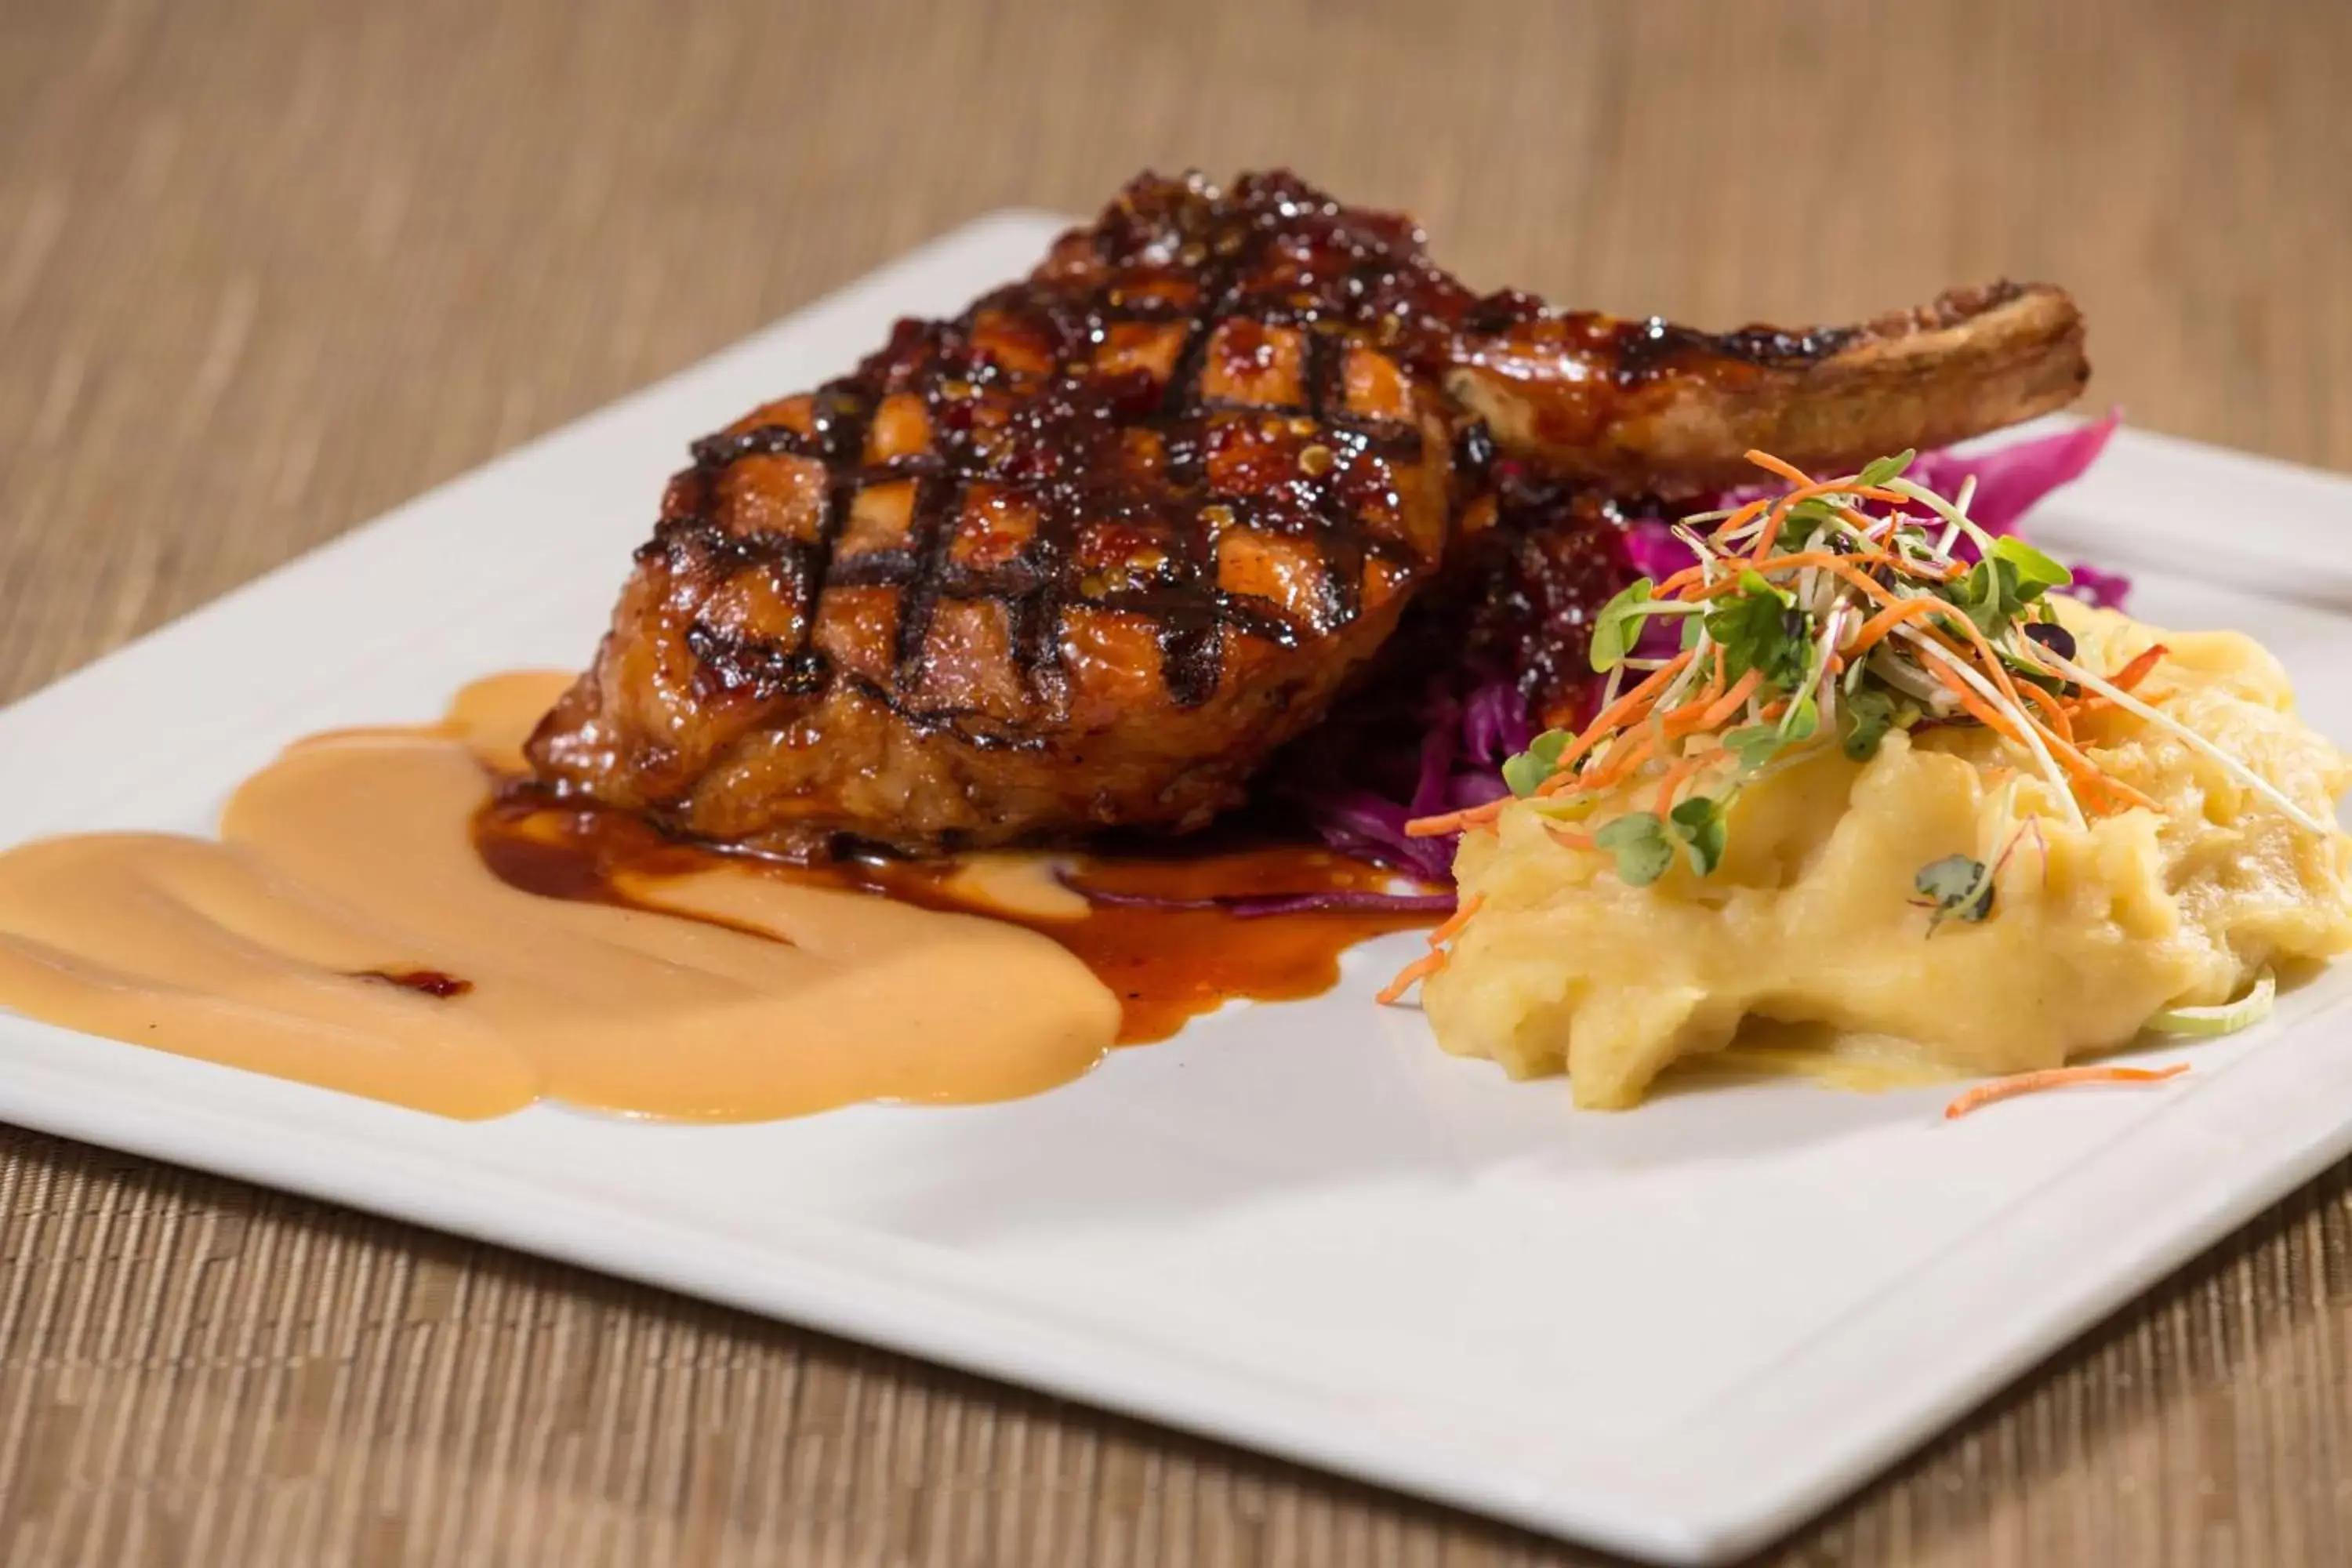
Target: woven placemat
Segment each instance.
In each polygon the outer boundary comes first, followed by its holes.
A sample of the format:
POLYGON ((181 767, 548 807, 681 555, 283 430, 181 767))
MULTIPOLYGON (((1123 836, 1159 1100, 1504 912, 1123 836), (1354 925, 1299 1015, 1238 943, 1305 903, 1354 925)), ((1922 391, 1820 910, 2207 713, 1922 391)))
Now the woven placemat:
MULTIPOLYGON (((1937 4, 1463 3, 667 5, 529 0, 0 0, 0 699, 28 690, 432 484, 718 347, 933 234, 1004 204, 1087 210, 1139 166, 1292 164, 1354 201, 1413 209, 1471 280, 1705 322, 1851 318, 2002 272, 2068 283, 2091 314, 2096 396, 2139 424, 2326 465, 2352 468, 2352 7, 2316 0, 1937 0, 1937 4)), ((1395 1496, 814 1335, 300 1201, 0 1128, 0 1563, 47 1564, 1398 1564, 1566 1563, 1590 1557, 1395 1496)), ((2340 1167, 1771 1555, 1778 1563, 2339 1563, 2352 1560, 2352 1173, 2340 1167)))

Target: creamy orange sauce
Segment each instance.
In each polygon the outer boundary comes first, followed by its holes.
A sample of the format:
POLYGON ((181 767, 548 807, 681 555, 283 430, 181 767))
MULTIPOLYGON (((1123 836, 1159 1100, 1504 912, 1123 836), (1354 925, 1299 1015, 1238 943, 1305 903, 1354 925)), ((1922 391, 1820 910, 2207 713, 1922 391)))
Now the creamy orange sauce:
POLYGON ((239 789, 225 811, 218 842, 163 835, 105 834, 50 838, 0 856, 0 1001, 31 1016, 86 1031, 457 1117, 494 1117, 541 1100, 665 1118, 731 1121, 794 1115, 860 1100, 983 1101, 1033 1093, 1082 1074, 1113 1040, 1118 1003, 1065 948, 1010 924, 719 868, 622 884, 640 907, 541 899, 501 881, 475 853, 472 825, 490 797, 490 779, 466 734, 493 753, 516 737, 501 702, 512 689, 471 693, 443 732, 353 731, 299 742, 239 789), (463 989, 443 996, 396 977, 435 974, 463 989))
POLYGON ((671 842, 635 818, 496 789, 520 770, 520 743, 563 678, 494 677, 463 691, 440 726, 339 731, 299 742, 236 792, 215 840, 123 832, 53 837, 0 855, 0 1005, 64 1026, 460 1118, 496 1117, 541 1100, 667 1120, 747 1121, 796 1115, 868 1100, 972 1103, 1032 1094, 1082 1075, 1113 1042, 1160 1038, 1231 996, 1310 995, 1336 981, 1339 951, 1368 934, 1426 921, 1392 913, 1238 919, 1221 910, 1096 908, 1062 882, 1065 868, 1096 887, 1181 898, 1384 885, 1384 873, 1297 847, 1129 862, 990 856, 941 866, 778 867, 671 842))

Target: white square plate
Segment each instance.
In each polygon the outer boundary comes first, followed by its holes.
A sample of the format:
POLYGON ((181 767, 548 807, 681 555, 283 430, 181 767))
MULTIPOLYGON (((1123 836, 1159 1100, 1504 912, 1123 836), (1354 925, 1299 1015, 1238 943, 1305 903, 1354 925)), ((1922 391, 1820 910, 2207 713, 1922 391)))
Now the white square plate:
MULTIPOLYGON (((2041 1098, 1947 1125, 1937 1089, 1860 1097, 1788 1083, 1674 1094, 1632 1115, 1577 1114, 1560 1081, 1522 1084, 1436 1051, 1417 1013, 1374 1008, 1370 992, 1419 942, 1409 933, 1351 953, 1339 991, 1309 1003, 1227 1008, 1165 1045, 1119 1053, 1078 1084, 1024 1102, 975 1109, 863 1108, 794 1121, 732 1127, 640 1125, 547 1107, 471 1125, 0 1016, 0 1118, 503 1243, 1115 1406, 1623 1551, 1689 1563, 1727 1559, 1796 1524, 2091 1321, 2352 1147, 2352 966, 2297 992, 2257 1031, 2179 1052, 2197 1070, 2161 1090, 2041 1098)), ((341 724, 425 720, 476 674, 583 661, 683 445, 763 398, 849 367, 900 313, 946 312, 1034 260, 1058 220, 1005 214, 978 223, 696 368, 449 485, 0 714, 0 839, 121 825, 204 832, 230 787, 297 735, 341 724)), ((2322 728, 2352 738, 2352 690, 2322 678, 2352 661, 2352 481, 2128 432, 2038 520, 2042 537, 2138 574, 2138 611, 2159 624, 2256 629, 2294 672, 2322 728)))

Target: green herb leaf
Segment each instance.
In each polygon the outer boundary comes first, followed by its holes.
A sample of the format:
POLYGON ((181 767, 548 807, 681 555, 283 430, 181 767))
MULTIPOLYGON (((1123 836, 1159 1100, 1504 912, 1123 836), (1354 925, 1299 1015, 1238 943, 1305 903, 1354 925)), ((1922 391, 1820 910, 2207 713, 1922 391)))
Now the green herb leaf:
POLYGON ((1640 633, 1645 605, 1652 597, 1654 586, 1647 577, 1637 579, 1610 600, 1594 621, 1590 646, 1590 661, 1594 671, 1604 672, 1616 667, 1627 656, 1640 633))
POLYGON ((1735 680, 1752 668, 1760 670, 1768 682, 1787 689, 1801 682, 1810 655, 1811 618, 1794 608, 1792 597, 1772 585, 1752 569, 1745 569, 1738 579, 1740 591, 1725 596, 1705 617, 1706 632, 1725 648, 1728 676, 1735 680))
POLYGON ((1557 771, 1559 758, 1571 736, 1565 731, 1550 730, 1536 737, 1527 750, 1506 760, 1501 770, 1503 779, 1515 796, 1525 797, 1531 795, 1557 771))
POLYGON ((2049 589, 2072 583, 2071 574, 2064 566, 2041 552, 2011 536, 1995 540, 1990 554, 1978 562, 1949 595, 1988 637, 1997 637, 2049 589))
POLYGON ((1681 617, 1680 646, 1684 651, 1696 650, 1704 632, 1701 616, 1695 615, 1685 615, 1681 617))
POLYGON ((1886 732, 1898 725, 1895 699, 1876 688, 1862 688, 1850 694, 1843 704, 1848 724, 1842 746, 1846 755, 1856 762, 1867 762, 1875 755, 1886 732))
POLYGON ((1776 538, 1776 546, 1785 551, 1801 548, 1821 528, 1836 519, 1836 507, 1825 498, 1815 497, 1795 503, 1783 517, 1780 530, 1776 538))
POLYGON ((1779 721, 1744 726, 1728 731, 1721 736, 1721 744, 1738 758, 1744 773, 1757 773, 1783 750, 1812 739, 1819 727, 1819 707, 1809 691, 1779 721))
POLYGON ((1693 795, 1673 806, 1669 819, 1674 835, 1683 841, 1694 869, 1698 876, 1706 877, 1719 865, 1725 850, 1727 837, 1724 803, 1707 795, 1693 795))
POLYGON ((1879 487, 1903 475, 1916 457, 1916 449, 1907 448, 1895 456, 1880 458, 1864 466, 1858 475, 1857 483, 1864 487, 1879 487))
POLYGON ((1915 876, 1915 888, 1922 897, 1933 901, 1929 925, 1930 932, 1946 919, 1957 919, 1974 923, 1988 919, 1993 909, 1994 889, 1990 868, 1970 856, 1956 853, 1925 866, 1915 876))
POLYGON ((1993 557, 1979 560, 1949 593, 1950 598, 1990 639, 2002 635, 2030 598, 2022 591, 2017 567, 2008 560, 1993 557))
POLYGON ((2021 600, 2028 603, 2048 589, 2067 586, 2073 582, 2071 571, 2062 563, 2014 536, 2004 536, 1994 541, 1991 555, 2015 570, 2021 600))
POLYGON ((1618 878, 1629 887, 1639 888, 1652 884, 1668 869, 1674 860, 1674 847, 1659 817, 1651 812, 1637 812, 1622 816, 1602 826, 1594 835, 1596 847, 1614 856, 1618 878))
POLYGON ((1759 770, 1781 749, 1782 737, 1776 724, 1757 724, 1733 729, 1721 737, 1722 744, 1737 756, 1743 771, 1751 773, 1759 770))
POLYGON ((1808 741, 1817 732, 1819 726, 1819 707, 1812 694, 1809 691, 1791 705, 1778 723, 1777 731, 1784 742, 1794 744, 1808 741))

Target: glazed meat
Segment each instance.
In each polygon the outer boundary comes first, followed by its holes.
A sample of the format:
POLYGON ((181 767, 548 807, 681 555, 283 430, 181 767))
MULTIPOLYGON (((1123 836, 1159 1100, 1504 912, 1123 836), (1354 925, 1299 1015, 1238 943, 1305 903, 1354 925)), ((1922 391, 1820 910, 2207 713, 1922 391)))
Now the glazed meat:
POLYGON ((1449 420, 1436 386, 1407 371, 1371 331, 1345 327, 1346 273, 1331 258, 1412 252, 1412 232, 1391 221, 1294 203, 1286 184, 1246 184, 1227 201, 1194 184, 1145 182, 1092 229, 1066 237, 1031 279, 989 296, 953 321, 908 323, 850 378, 760 409, 695 448, 695 466, 675 478, 593 668, 541 725, 530 751, 541 776, 700 835, 797 856, 824 853, 843 836, 914 850, 1010 843, 1118 825, 1187 830, 1235 803, 1257 763, 1315 720, 1441 563, 1460 516, 1449 420))
POLYGON ((543 784, 646 814, 675 831, 802 858, 864 842, 916 853, 1064 839, 1108 826, 1189 831, 1236 803, 1266 755, 1318 721, 1391 634, 1404 607, 1492 518, 1490 426, 1515 455, 1554 474, 1649 490, 1711 483, 1761 431, 1793 462, 1827 464, 2006 423, 2063 402, 2081 382, 2080 327, 2042 323, 2035 347, 1984 352, 1988 322, 2010 344, 2013 306, 2074 322, 2063 296, 2043 289, 1835 333, 1708 337, 1681 329, 1550 313, 1522 295, 1475 296, 1430 261, 1409 221, 1345 208, 1286 174, 1245 176, 1224 193, 1198 179, 1139 178, 1090 226, 1066 234, 1034 272, 947 321, 902 321, 887 345, 842 381, 763 406, 694 447, 694 465, 673 479, 592 668, 542 722, 528 751, 543 784), (1852 389, 1910 386, 1899 416, 1852 389))

